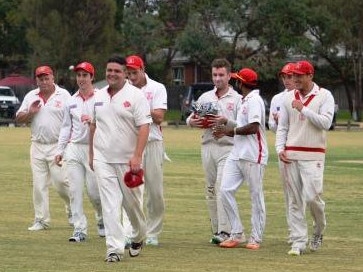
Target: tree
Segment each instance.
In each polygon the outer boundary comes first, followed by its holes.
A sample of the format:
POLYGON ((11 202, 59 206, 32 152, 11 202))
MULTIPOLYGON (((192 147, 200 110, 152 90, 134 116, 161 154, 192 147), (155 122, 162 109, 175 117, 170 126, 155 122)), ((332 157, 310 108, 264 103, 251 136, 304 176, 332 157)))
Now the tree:
POLYGON ((87 60, 104 69, 105 57, 109 55, 113 50, 115 44, 118 44, 118 36, 114 29, 114 19, 116 8, 114 0, 87 0, 79 1, 65 0, 61 1, 53 0, 30 0, 28 1, 23 1, 21 5, 22 12, 27 24, 27 38, 32 50, 32 54, 29 58, 29 63, 32 68, 40 64, 48 64, 53 66, 57 70, 59 79, 63 78, 67 79, 69 74, 68 67, 82 60, 87 60))
POLYGON ((0 41, 1 39, 0 48, 0 61, 2 67, 8 67, 9 72, 20 70, 24 70, 25 63, 24 62, 25 56, 29 51, 29 47, 27 42, 23 39, 25 35, 26 29, 23 23, 18 16, 18 12, 17 8, 21 1, 19 0, 0 0, 0 41))
POLYGON ((363 4, 361 1, 353 0, 347 5, 346 1, 338 0, 330 1, 324 0, 314 1, 312 3, 312 15, 313 23, 310 28, 310 32, 314 39, 314 53, 326 61, 335 73, 329 77, 337 78, 344 86, 348 100, 349 108, 355 120, 361 121, 363 104, 362 97, 362 63, 363 53, 362 49, 363 45, 363 4))
POLYGON ((148 66, 148 70, 155 79, 165 82, 170 82, 170 69, 171 63, 177 51, 175 43, 178 35, 184 29, 188 16, 187 4, 188 0, 157 0, 153 1, 143 0, 129 0, 125 6, 124 11, 124 22, 122 22, 123 51, 128 54, 137 54, 143 57, 144 60, 148 61, 153 64, 148 66))

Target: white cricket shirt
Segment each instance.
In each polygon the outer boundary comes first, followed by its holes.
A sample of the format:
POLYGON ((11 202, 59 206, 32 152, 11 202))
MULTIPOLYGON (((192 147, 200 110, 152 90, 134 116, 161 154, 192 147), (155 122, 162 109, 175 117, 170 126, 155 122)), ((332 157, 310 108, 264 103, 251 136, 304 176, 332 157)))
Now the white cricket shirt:
MULTIPOLYGON (((146 98, 147 99, 151 110, 158 109, 167 109, 167 93, 166 89, 164 85, 154 80, 149 78, 147 74, 145 74, 146 78, 146 85, 141 88, 146 98)), ((163 140, 162 130, 160 125, 153 123, 152 123, 150 127, 150 129, 148 141, 163 140)))
POLYGON ((66 103, 71 96, 67 90, 60 87, 55 84, 55 91, 48 99, 45 104, 43 100, 39 95, 39 88, 33 90, 26 94, 22 103, 18 111, 17 110, 17 115, 21 112, 27 113, 31 104, 35 101, 40 100, 41 109, 33 118, 31 124, 31 141, 32 141, 44 144, 53 144, 57 143, 63 119, 64 114, 64 110, 66 103))
POLYGON ((256 89, 251 91, 248 95, 244 97, 239 105, 237 120, 237 127, 242 127, 248 124, 256 122, 260 124, 257 134, 243 135, 234 135, 234 145, 230 154, 230 158, 234 160, 244 159, 248 161, 265 165, 267 164, 268 156, 268 148, 265 133, 265 108, 263 100, 259 94, 259 90, 256 89))
MULTIPOLYGON (((59 137, 57 154, 63 154, 68 142, 82 144, 89 144, 89 125, 81 121, 82 115, 87 115, 92 117, 92 115, 94 104, 94 93, 92 96, 85 99, 80 93, 78 90, 67 102, 66 104, 62 126, 59 137)), ((96 88, 93 92, 97 92, 96 88)))
POLYGON ((94 138, 94 159, 108 163, 128 163, 132 156, 136 147, 138 132, 138 126, 152 123, 149 104, 141 90, 126 82, 122 89, 112 97, 108 94, 108 86, 98 91, 95 96, 93 115, 93 120, 96 124, 96 128, 94 138))

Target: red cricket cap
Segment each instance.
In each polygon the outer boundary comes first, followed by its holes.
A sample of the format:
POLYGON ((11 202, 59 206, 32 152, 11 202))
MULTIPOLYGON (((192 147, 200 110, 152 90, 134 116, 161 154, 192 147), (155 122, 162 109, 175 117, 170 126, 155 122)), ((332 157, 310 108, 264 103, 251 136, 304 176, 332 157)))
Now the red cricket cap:
POLYGON ((140 69, 144 68, 144 63, 142 59, 140 57, 135 55, 131 55, 126 58, 126 67, 129 68, 136 69, 140 69))
POLYGON ((252 86, 256 86, 257 84, 258 77, 257 73, 253 70, 249 68, 244 68, 239 71, 240 72, 232 73, 231 76, 232 78, 237 79, 243 82, 244 84, 252 86))
POLYGON ((79 70, 83 70, 93 75, 95 74, 95 70, 92 64, 88 62, 81 62, 83 63, 79 63, 74 69, 75 73, 76 72, 79 70))
POLYGON ((294 70, 296 66, 296 64, 294 63, 288 63, 286 64, 285 64, 279 73, 279 75, 285 74, 288 75, 292 75, 294 70))
POLYGON ((125 173, 124 180, 125 183, 127 187, 132 188, 138 187, 144 183, 143 180, 143 176, 144 174, 143 169, 140 169, 139 171, 135 173, 130 170, 129 171, 125 173))
POLYGON ((294 70, 293 68, 293 73, 296 74, 304 75, 305 74, 314 74, 314 69, 313 65, 309 62, 305 60, 304 60, 296 63, 294 70))
POLYGON ((53 75, 53 70, 48 66, 40 66, 36 68, 35 72, 35 76, 37 77, 43 75, 53 75))

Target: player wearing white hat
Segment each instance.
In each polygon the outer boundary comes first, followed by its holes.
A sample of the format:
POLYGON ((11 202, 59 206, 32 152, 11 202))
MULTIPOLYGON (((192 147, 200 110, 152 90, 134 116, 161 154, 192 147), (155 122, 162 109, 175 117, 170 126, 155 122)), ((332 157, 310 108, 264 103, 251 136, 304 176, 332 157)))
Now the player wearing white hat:
POLYGON ((57 166, 54 160, 56 153, 58 138, 64 114, 64 108, 70 96, 68 91, 56 85, 54 82, 53 70, 48 66, 40 66, 35 71, 36 80, 38 88, 29 92, 24 98, 23 102, 16 115, 16 121, 19 123, 31 123, 31 147, 30 152, 31 166, 33 178, 33 201, 35 213, 34 224, 27 230, 36 231, 47 229, 50 225, 49 196, 49 186, 51 181, 65 203, 69 218, 71 220, 71 214, 69 208, 69 185, 65 175, 64 168, 57 166))
POLYGON ((139 172, 142 168, 143 152, 149 136, 149 127, 152 122, 149 105, 141 90, 127 82, 126 59, 119 57, 113 57, 108 60, 106 68, 106 78, 109 85, 96 93, 92 121, 90 127, 90 162, 96 174, 97 180, 99 185, 105 229, 107 250, 105 262, 117 262, 121 260, 125 249, 125 234, 121 222, 121 205, 125 210, 133 227, 133 235, 129 255, 133 257, 139 256, 146 234, 146 225, 145 218, 141 204, 142 193, 140 187, 128 188, 124 181, 125 173, 130 170, 135 173, 139 172))
POLYGON ((276 150, 281 161, 284 162, 284 169, 288 183, 289 215, 292 245, 288 253, 290 255, 300 255, 306 250, 306 246, 308 242, 308 230, 305 213, 307 207, 310 211, 313 220, 313 235, 310 241, 310 249, 314 251, 318 250, 322 244, 324 231, 326 227, 325 207, 325 203, 322 199, 323 187, 323 176, 325 160, 326 144, 326 131, 330 129, 334 113, 334 99, 330 91, 320 87, 313 82, 314 68, 310 62, 306 61, 299 61, 294 68, 293 73, 296 90, 289 92, 286 96, 281 108, 278 126, 276 136, 276 150))
POLYGON ((101 237, 105 237, 102 215, 102 209, 98 186, 94 173, 89 166, 89 125, 94 104, 94 95, 95 91, 92 82, 94 78, 95 72, 93 65, 88 62, 81 62, 74 69, 79 90, 69 99, 65 108, 65 112, 58 142, 57 154, 55 158, 56 163, 60 165, 63 159, 66 163, 66 171, 70 187, 70 202, 74 226, 74 230, 72 235, 69 239, 70 242, 81 242, 86 239, 88 226, 86 217, 83 208, 83 190, 85 183, 89 198, 95 210, 98 232, 101 237))
POLYGON ((167 93, 164 85, 150 78, 145 72, 145 66, 143 61, 139 56, 131 55, 126 58, 126 66, 128 70, 128 79, 133 85, 141 89, 149 103, 153 122, 150 127, 148 142, 145 149, 143 162, 144 170, 146 197, 146 211, 147 232, 146 245, 152 245, 156 246, 159 244, 158 237, 162 230, 163 221, 165 208, 163 190, 163 171, 164 151, 163 138, 161 124, 163 122, 165 113, 167 109, 167 93))
POLYGON ((224 208, 221 202, 220 189, 222 174, 225 162, 233 146, 233 138, 226 136, 219 139, 213 138, 212 129, 216 124, 224 124, 233 129, 236 125, 237 111, 237 104, 241 101, 241 96, 228 84, 231 77, 231 64, 225 59, 216 59, 211 63, 212 71, 212 78, 215 88, 201 95, 197 101, 197 105, 202 109, 211 109, 216 112, 203 112, 203 111, 192 113, 187 119, 187 124, 193 127, 204 128, 201 151, 203 168, 205 173, 205 193, 210 217, 212 233, 213 235, 210 242, 214 244, 218 244, 229 238, 231 227, 224 208))
POLYGON ((220 247, 229 248, 237 247, 246 241, 244 230, 240 217, 235 195, 237 191, 244 182, 247 182, 249 187, 251 204, 251 232, 249 240, 245 247, 252 250, 258 250, 260 247, 265 226, 266 216, 263 188, 263 181, 264 169, 267 163, 268 155, 268 150, 265 132, 265 106, 257 88, 257 74, 253 69, 245 68, 236 73, 231 76, 236 79, 243 98, 238 106, 237 125, 234 129, 229 128, 225 126, 216 126, 214 135, 218 138, 224 135, 234 136, 234 145, 232 150, 226 161, 223 172, 221 188, 221 199, 231 224, 231 234, 229 239, 219 244, 220 247))

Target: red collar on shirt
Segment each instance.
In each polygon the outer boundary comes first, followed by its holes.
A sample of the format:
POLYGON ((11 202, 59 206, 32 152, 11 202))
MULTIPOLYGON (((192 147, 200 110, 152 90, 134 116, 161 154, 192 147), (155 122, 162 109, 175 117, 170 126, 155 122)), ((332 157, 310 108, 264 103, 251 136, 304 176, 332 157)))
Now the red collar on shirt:
MULTIPOLYGON (((313 94, 309 96, 307 100, 302 104, 305 106, 307 106, 312 100, 312 99, 317 95, 313 94)), ((295 94, 295 99, 301 101, 300 97, 299 92, 298 90, 295 90, 294 96, 295 94)))

